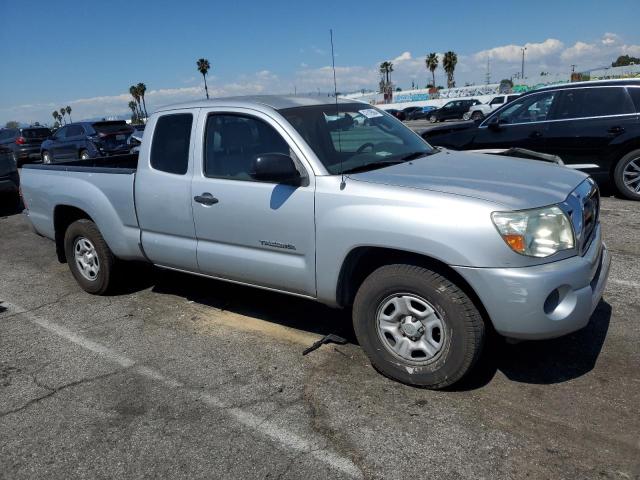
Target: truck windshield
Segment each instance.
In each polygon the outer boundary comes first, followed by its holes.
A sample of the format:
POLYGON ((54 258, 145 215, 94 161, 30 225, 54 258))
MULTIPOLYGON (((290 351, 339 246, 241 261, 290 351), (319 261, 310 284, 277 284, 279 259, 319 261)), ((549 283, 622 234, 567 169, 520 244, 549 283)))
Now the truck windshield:
POLYGON ((280 112, 305 140, 314 151, 327 170, 332 174, 337 174, 375 169, 432 154, 436 151, 419 136, 390 115, 364 104, 358 103, 349 104, 345 103, 298 107, 280 110, 280 112))

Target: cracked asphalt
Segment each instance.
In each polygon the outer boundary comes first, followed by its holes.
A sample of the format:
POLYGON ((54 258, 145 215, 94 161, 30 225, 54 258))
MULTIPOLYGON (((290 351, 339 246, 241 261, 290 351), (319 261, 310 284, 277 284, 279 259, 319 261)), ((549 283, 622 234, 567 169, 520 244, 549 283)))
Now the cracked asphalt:
POLYGON ((433 392, 396 384, 374 371, 355 341, 348 314, 304 300, 142 266, 133 266, 120 293, 107 297, 91 297, 77 286, 67 268, 56 261, 53 243, 30 232, 23 216, 0 206, 0 479, 64 478, 217 478, 221 479, 410 478, 640 478, 640 204, 609 197, 603 199, 602 219, 607 242, 614 255, 610 281, 602 301, 585 330, 557 340, 510 345, 497 341, 490 344, 477 371, 454 391, 433 392), (328 332, 349 338, 347 345, 327 345, 303 358, 303 349, 328 332))

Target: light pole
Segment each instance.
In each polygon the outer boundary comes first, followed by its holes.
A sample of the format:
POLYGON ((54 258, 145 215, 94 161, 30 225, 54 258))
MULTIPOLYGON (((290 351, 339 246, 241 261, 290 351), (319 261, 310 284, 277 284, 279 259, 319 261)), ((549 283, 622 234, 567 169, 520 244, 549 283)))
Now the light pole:
POLYGON ((522 58, 521 73, 521 77, 524 81, 524 69, 525 55, 526 47, 522 47, 522 58))

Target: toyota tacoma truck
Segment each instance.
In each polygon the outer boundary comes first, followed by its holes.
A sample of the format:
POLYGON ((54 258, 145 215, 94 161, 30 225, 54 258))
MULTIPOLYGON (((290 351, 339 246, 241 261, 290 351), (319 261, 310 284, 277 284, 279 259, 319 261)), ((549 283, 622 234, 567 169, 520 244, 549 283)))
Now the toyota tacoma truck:
POLYGON ((260 96, 210 100, 167 107, 151 115, 138 154, 49 165, 26 165, 21 176, 25 212, 37 233, 54 240, 59 260, 67 263, 78 284, 90 294, 105 294, 117 283, 122 261, 145 261, 169 269, 304 297, 334 307, 351 308, 354 328, 359 343, 379 371, 401 382, 436 389, 452 385, 468 373, 478 359, 490 331, 512 339, 547 339, 584 328, 601 297, 610 268, 610 255, 601 238, 598 188, 586 174, 537 161, 436 149, 389 114, 368 105, 347 100, 329 103, 317 98, 260 96))

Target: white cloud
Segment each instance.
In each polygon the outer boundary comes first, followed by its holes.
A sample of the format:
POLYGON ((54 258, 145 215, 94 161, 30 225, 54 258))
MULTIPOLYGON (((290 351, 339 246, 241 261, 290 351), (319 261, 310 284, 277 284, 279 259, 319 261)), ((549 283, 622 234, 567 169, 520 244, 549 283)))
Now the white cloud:
POLYGON ((405 51, 400 55, 393 59, 392 62, 395 65, 411 60, 412 60, 412 56, 410 52, 409 51, 405 51))
POLYGON ((612 33, 608 32, 604 34, 602 40, 601 38, 601 43, 606 46, 611 46, 617 44, 621 42, 621 40, 620 36, 614 33, 612 33))
POLYGON ((532 60, 539 59, 549 55, 557 54, 562 49, 564 45, 560 40, 550 38, 540 43, 527 43, 523 45, 514 45, 514 44, 502 46, 480 51, 474 54, 475 61, 486 61, 488 59, 507 62, 516 62, 521 61, 522 55, 522 47, 526 48, 526 57, 532 60))
POLYGON ((568 48, 563 51, 561 55, 561 59, 567 61, 581 59, 588 56, 593 56, 599 52, 599 47, 595 44, 591 44, 580 41, 577 41, 573 46, 568 48))

